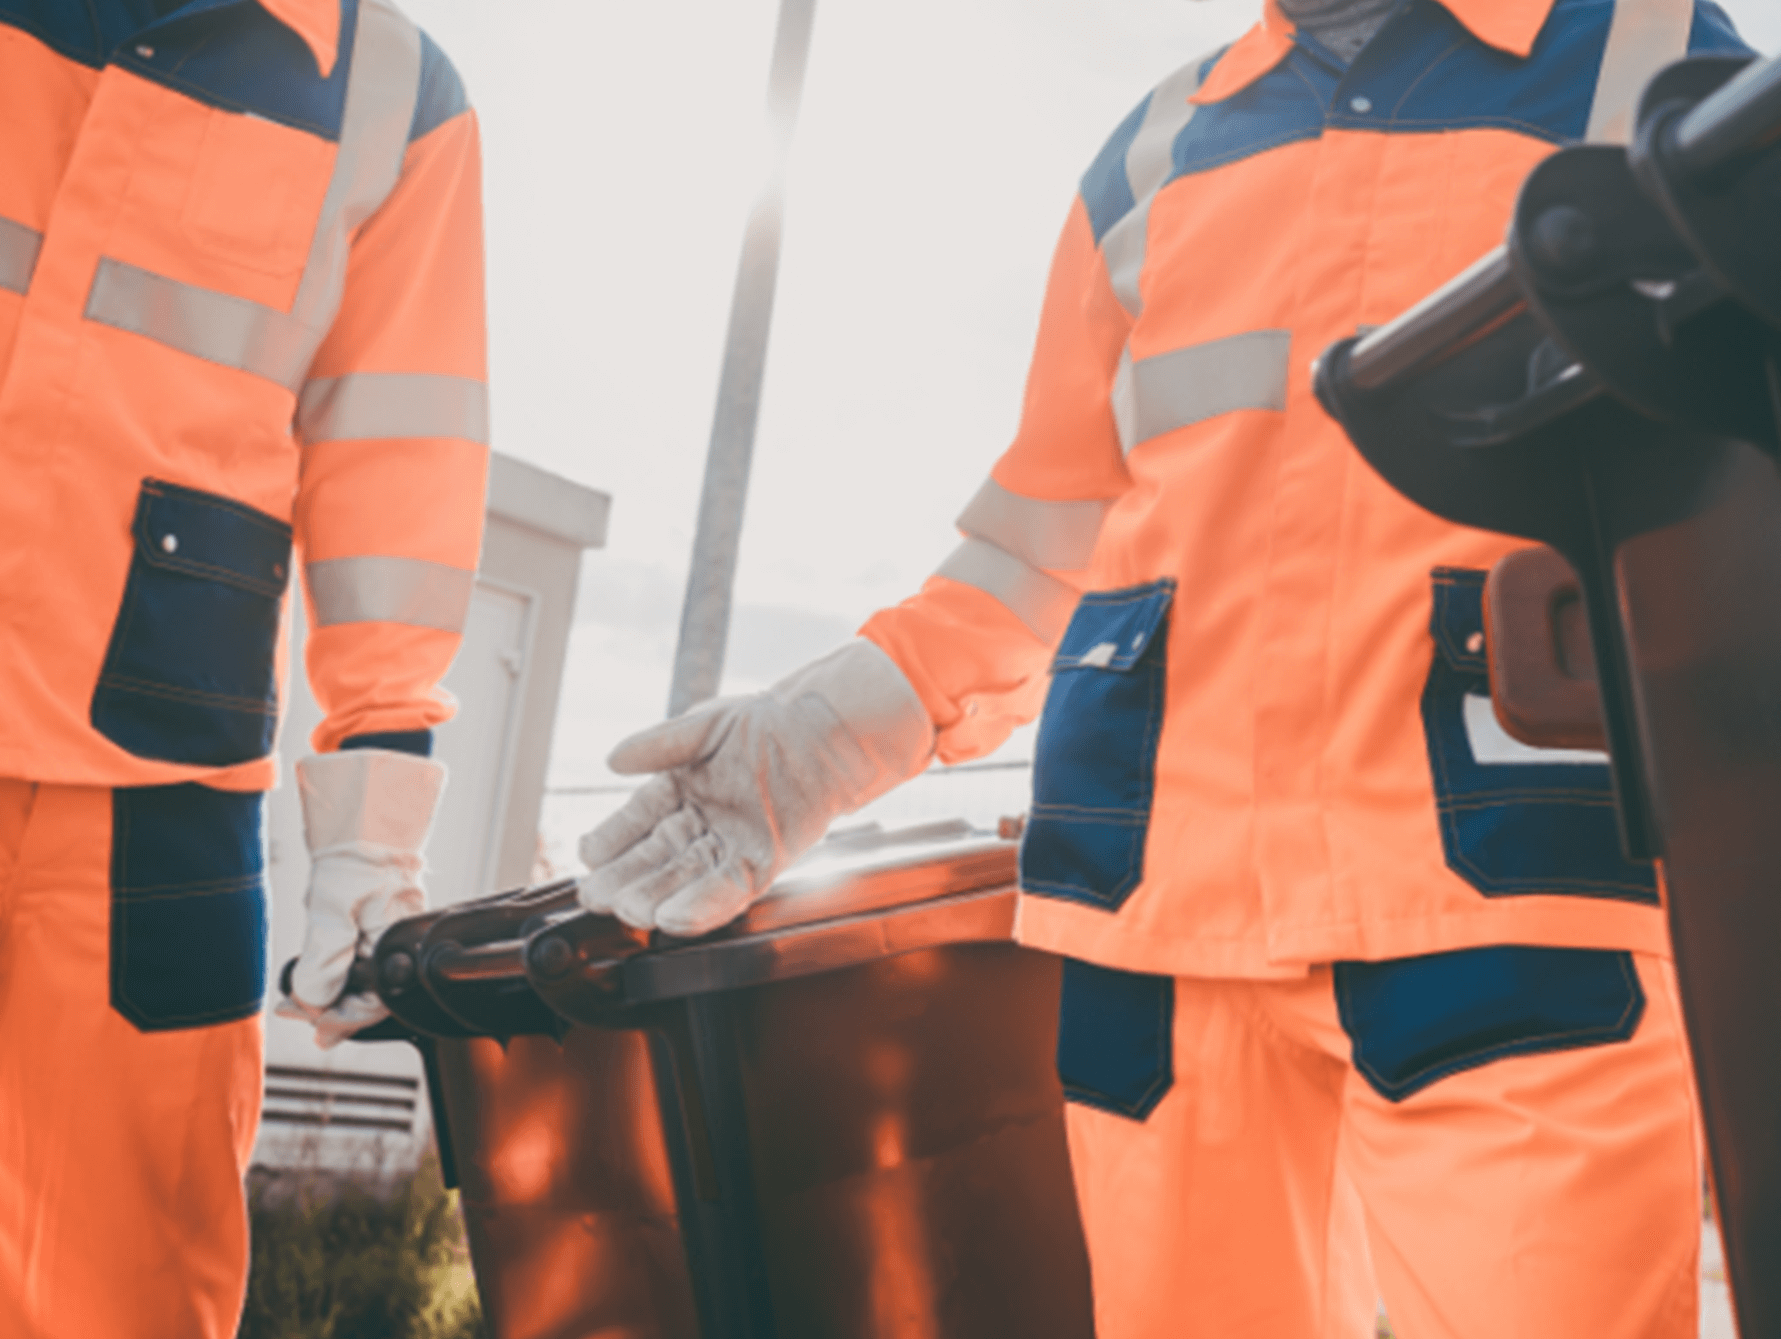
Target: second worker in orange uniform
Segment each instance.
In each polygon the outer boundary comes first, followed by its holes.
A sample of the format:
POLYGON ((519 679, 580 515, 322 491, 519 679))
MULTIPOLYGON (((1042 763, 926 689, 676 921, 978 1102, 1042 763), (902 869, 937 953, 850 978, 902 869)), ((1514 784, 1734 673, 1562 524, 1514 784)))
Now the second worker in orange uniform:
POLYGON ((1261 23, 1228 48, 1187 65, 1140 102, 1086 172, 1055 255, 1018 435, 959 519, 965 541, 916 596, 869 619, 859 638, 758 696, 705 706, 621 743, 613 767, 656 776, 584 841, 583 904, 677 934, 702 933, 738 913, 830 822, 928 765, 982 755, 1043 706, 1021 865, 1020 939, 1066 957, 1058 1055, 1101 1339, 1355 1339, 1372 1333, 1376 1295, 1413 1339, 1694 1339, 1701 1183, 1688 1066, 1654 871, 1622 858, 1603 760, 1521 747, 1497 728, 1489 699, 1480 604, 1484 573, 1513 543, 1420 512, 1371 472, 1313 398, 1310 363, 1333 340, 1387 321, 1500 243, 1519 182, 1555 146, 1625 139, 1637 95, 1656 69, 1694 50, 1744 50, 1721 10, 1684 0, 1268 0, 1261 23))

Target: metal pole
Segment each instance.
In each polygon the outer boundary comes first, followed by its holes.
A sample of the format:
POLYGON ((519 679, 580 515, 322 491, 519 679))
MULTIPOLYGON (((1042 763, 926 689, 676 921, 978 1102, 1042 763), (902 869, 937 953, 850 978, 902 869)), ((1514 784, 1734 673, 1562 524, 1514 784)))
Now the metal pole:
POLYGON ((671 717, 717 694, 728 636, 733 586, 774 300, 784 212, 786 165, 801 95, 814 16, 815 0, 782 0, 770 73, 767 108, 773 155, 770 174, 751 212, 745 232, 734 292, 667 711, 671 717))

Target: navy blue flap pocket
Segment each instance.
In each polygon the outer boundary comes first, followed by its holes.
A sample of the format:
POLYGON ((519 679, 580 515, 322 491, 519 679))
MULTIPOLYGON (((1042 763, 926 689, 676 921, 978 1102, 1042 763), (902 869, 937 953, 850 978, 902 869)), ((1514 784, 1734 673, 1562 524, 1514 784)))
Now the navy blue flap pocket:
POLYGON ((1165 624, 1175 591, 1174 581, 1166 580, 1126 590, 1094 593, 1084 596, 1057 650, 1051 668, 1053 675, 1075 670, 1095 669, 1125 672, 1135 668, 1165 624))
POLYGON ((161 1031, 215 1024, 251 1016, 262 1008, 267 979, 267 911, 262 840, 262 795, 224 792, 191 783, 157 787, 117 788, 113 793, 110 977, 112 1007, 142 1031, 161 1031))
POLYGON ((1485 896, 1560 894, 1658 904, 1652 864, 1626 860, 1620 842, 1612 784, 1605 756, 1581 751, 1531 748, 1510 738, 1497 721, 1491 701, 1483 626, 1484 571, 1440 567, 1434 571, 1430 633, 1436 648, 1421 705, 1446 865, 1485 896))
POLYGON ((1084 595, 1062 639, 1040 725, 1034 766, 1033 801, 1020 853, 1021 886, 1030 894, 1075 900, 1110 911, 1120 907, 1140 881, 1152 803, 1156 754, 1164 713, 1168 614, 1175 590, 1175 582, 1165 578, 1143 586, 1084 595))
POLYGON ((233 500, 150 479, 143 483, 133 527, 133 554, 123 599, 91 706, 91 722, 100 733, 136 756, 186 764, 228 766, 260 758, 270 751, 277 719, 276 647, 291 550, 291 528, 275 518, 233 500))
POLYGON ((1646 1002, 1631 955, 1625 952, 1521 946, 1492 946, 1374 963, 1342 962, 1334 970, 1339 1016, 1352 1044, 1354 1064, 1374 1089, 1389 1100, 1400 1101, 1447 1076, 1512 1056, 1566 1050, 1623 1041, 1634 1035, 1646 1002))
POLYGON ((1067 1099, 1138 1121, 1145 1120, 1173 1085, 1173 978, 1128 972, 1067 958, 1063 962, 1057 1058, 1057 1069, 1067 1099))

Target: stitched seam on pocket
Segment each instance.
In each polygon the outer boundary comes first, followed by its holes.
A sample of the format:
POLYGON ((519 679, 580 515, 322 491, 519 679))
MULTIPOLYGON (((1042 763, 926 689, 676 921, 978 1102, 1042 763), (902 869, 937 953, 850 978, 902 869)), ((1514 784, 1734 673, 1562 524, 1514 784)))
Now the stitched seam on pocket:
POLYGON ((219 708, 240 713, 273 716, 277 710, 276 704, 262 700, 210 692, 131 678, 114 673, 104 673, 99 680, 100 685, 119 692, 159 698, 171 702, 219 708))
MULTIPOLYGON (((1617 953, 1616 962, 1629 989, 1627 1005, 1613 1025, 1602 1024, 1555 1033, 1549 1032, 1501 1043, 1457 1057, 1451 1057, 1431 1063, 1397 1081, 1387 1080, 1364 1058, 1357 1043, 1354 1049, 1354 1064, 1381 1095, 1396 1103, 1450 1076, 1517 1055, 1543 1054, 1629 1040, 1647 1003, 1629 953, 1617 953)), ((1351 1018, 1353 1014, 1350 983, 1344 980, 1341 989, 1340 1013, 1351 1018)))
POLYGON ((1453 706, 1448 694, 1438 691, 1437 676, 1444 673, 1454 679, 1463 696, 1464 680, 1475 676, 1442 661, 1439 647, 1430 663, 1420 708, 1428 757, 1435 777, 1437 817, 1446 864, 1484 897, 1512 896, 1551 890, 1555 895, 1621 900, 1653 905, 1659 900, 1653 886, 1619 879, 1557 874, 1510 875, 1486 873, 1463 844, 1457 821, 1458 815, 1515 807, 1538 807, 1549 811, 1613 809, 1614 800, 1597 789, 1557 788, 1551 790, 1504 786, 1461 793, 1451 769, 1443 711, 1453 706))
POLYGON ((1055 818, 1066 822, 1121 826, 1143 825, 1147 822, 1148 814, 1145 810, 1118 808, 1097 808, 1063 804, 1049 803, 1032 806, 1030 813, 1035 817, 1055 818))
POLYGON ((1173 1017, 1175 996, 1173 980, 1169 980, 1167 988, 1158 992, 1159 1031, 1158 1064, 1149 1085, 1129 1106, 1098 1090, 1067 1082, 1062 1083, 1066 1098, 1142 1124, 1173 1086, 1173 1017))
MULTIPOLYGON (((130 805, 120 804, 114 790, 112 805, 110 879, 110 964, 111 1007, 140 1031, 150 1032, 236 1021, 258 1014, 264 1005, 264 990, 257 999, 186 1013, 152 1013, 129 994, 127 965, 130 961, 128 904, 178 899, 154 896, 143 898, 131 896, 123 877, 123 853, 127 851, 131 826, 130 805)), ((263 868, 241 878, 245 886, 237 891, 247 891, 264 886, 265 872, 263 868)), ((208 888, 228 880, 210 880, 184 886, 196 888, 208 888)), ((151 887, 169 887, 173 885, 147 885, 151 887)), ((214 892, 197 895, 215 896, 214 892)))
POLYGON ((257 873, 228 880, 217 880, 178 885, 114 886, 114 896, 119 900, 133 903, 179 901, 224 896, 252 890, 262 882, 262 874, 257 873))
MULTIPOLYGON (((1177 584, 1170 577, 1116 592, 1091 592, 1083 596, 1077 608, 1112 609, 1136 605, 1156 605, 1155 617, 1145 634, 1146 642, 1124 666, 1061 664, 1062 655, 1053 658, 1054 673, 1109 674, 1123 692, 1142 691, 1142 710, 1136 722, 1138 748, 1133 769, 1125 778, 1138 780, 1141 806, 1095 806, 1048 801, 1030 806, 1028 839, 1048 826, 1061 835, 1072 828, 1128 830, 1123 852, 1110 852, 1111 859, 1086 861, 1087 873, 1110 880, 1107 888, 1089 887, 1068 878, 1035 877, 1023 866, 1021 890, 1034 895, 1072 900, 1103 910, 1117 911, 1143 879, 1145 846, 1154 809, 1155 771, 1167 684, 1167 625, 1177 584)), ((1091 679, 1083 681, 1084 691, 1097 698, 1091 679)))
MULTIPOLYGON (((151 529, 153 506, 142 505, 136 522, 135 537, 139 556, 147 564, 162 570, 186 573, 199 578, 218 581, 272 600, 281 597, 285 588, 285 581, 272 580, 193 557, 167 553, 156 546, 151 529)), ((278 561, 287 567, 294 533, 292 527, 245 504, 227 498, 207 496, 157 479, 144 482, 143 491, 148 497, 167 500, 175 509, 208 511, 221 514, 253 527, 277 546, 282 557, 278 561)), ((164 518, 177 526, 179 518, 164 518)))
POLYGON ((1029 895, 1059 897, 1069 900, 1086 901, 1101 909, 1117 910, 1118 904, 1114 895, 1091 887, 1060 880, 1040 880, 1026 879, 1021 886, 1021 891, 1029 895))
POLYGON ((179 505, 199 507, 224 513, 249 523, 284 542, 288 542, 292 534, 292 527, 248 504, 216 494, 208 494, 163 480, 144 480, 143 490, 153 497, 177 500, 179 505))
POLYGON ((138 550, 144 564, 160 570, 227 585, 265 599, 278 599, 282 594, 285 586, 267 580, 250 576, 229 568, 191 558, 182 558, 155 552, 151 546, 141 545, 138 550))

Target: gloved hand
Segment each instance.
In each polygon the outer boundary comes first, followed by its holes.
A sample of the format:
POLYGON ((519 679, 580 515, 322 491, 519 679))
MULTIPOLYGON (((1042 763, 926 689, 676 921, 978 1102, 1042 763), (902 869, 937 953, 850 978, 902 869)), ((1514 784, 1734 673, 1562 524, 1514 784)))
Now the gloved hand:
POLYGON ((291 993, 278 1004, 279 1015, 313 1022, 317 1044, 327 1048, 388 1016, 388 1010, 372 992, 341 996, 354 957, 368 954, 389 923, 422 911, 427 903, 420 880, 423 848, 447 774, 439 762, 402 752, 366 748, 308 757, 295 767, 312 865, 306 898, 308 921, 304 947, 293 972, 291 993))
POLYGON ((591 872, 580 880, 579 900, 586 909, 614 913, 627 924, 689 937, 713 930, 742 913, 790 862, 819 840, 835 817, 860 807, 925 768, 933 751, 935 730, 915 691, 890 657, 870 641, 855 639, 755 696, 714 701, 627 738, 614 750, 608 765, 619 774, 656 773, 615 813, 581 839, 580 854, 591 872))

